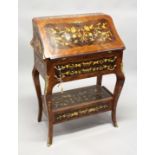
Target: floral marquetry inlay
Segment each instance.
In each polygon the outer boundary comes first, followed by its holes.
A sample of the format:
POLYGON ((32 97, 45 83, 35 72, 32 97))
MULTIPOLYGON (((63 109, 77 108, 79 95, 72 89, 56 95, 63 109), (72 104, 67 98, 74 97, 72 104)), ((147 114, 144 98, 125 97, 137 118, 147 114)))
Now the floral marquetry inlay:
POLYGON ((96 21, 90 21, 81 23, 79 22, 75 23, 53 24, 48 24, 45 26, 47 35, 49 37, 50 43, 53 46, 51 47, 60 48, 69 48, 77 46, 91 45, 94 44, 104 44, 108 42, 112 42, 115 39, 108 23, 106 20, 100 20, 96 21))
POLYGON ((77 117, 78 117, 91 114, 94 113, 101 112, 99 111, 109 110, 111 108, 110 105, 106 104, 102 105, 102 104, 99 105, 86 108, 84 108, 77 110, 69 112, 68 112, 61 114, 57 114, 56 117, 56 121, 61 121, 74 118, 77 117))

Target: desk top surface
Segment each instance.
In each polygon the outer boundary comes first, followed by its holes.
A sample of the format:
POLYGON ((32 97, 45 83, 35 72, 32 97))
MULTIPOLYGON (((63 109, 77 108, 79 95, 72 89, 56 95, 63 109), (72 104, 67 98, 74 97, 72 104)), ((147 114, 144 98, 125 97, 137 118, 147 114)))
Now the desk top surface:
POLYGON ((103 14, 99 13, 101 14, 87 14, 67 16, 44 17, 41 17, 33 18, 33 28, 34 34, 32 42, 32 44, 34 48, 39 46, 41 47, 37 48, 40 52, 42 56, 43 59, 49 58, 52 59, 71 56, 86 54, 110 50, 124 49, 125 47, 117 32, 115 28, 111 17, 107 15, 103 14))

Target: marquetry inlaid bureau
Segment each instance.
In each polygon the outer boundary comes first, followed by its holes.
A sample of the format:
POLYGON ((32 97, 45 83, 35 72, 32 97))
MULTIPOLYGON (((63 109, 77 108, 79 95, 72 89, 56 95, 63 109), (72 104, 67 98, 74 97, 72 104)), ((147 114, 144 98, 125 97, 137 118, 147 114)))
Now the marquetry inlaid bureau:
POLYGON ((115 28, 111 16, 99 13, 97 14, 89 14, 66 16, 43 17, 33 18, 33 37, 31 44, 34 49, 34 67, 32 73, 35 87, 39 104, 39 108, 38 121, 41 121, 43 110, 48 118, 48 145, 52 144, 53 132, 53 125, 61 122, 83 117, 101 112, 111 111, 113 125, 117 127, 116 116, 116 110, 117 102, 123 86, 125 78, 122 70, 123 62, 122 64, 123 51, 125 47, 115 28), (77 89, 71 89, 63 92, 53 93, 53 88, 56 84, 60 85, 64 82, 87 78, 91 77, 97 77, 96 84, 88 87, 81 87, 77 89), (116 83, 113 92, 110 92, 106 87, 102 86, 102 75, 106 75, 108 74, 112 74, 116 75, 116 83), (45 82, 44 92, 42 95, 39 76, 40 74, 45 82))

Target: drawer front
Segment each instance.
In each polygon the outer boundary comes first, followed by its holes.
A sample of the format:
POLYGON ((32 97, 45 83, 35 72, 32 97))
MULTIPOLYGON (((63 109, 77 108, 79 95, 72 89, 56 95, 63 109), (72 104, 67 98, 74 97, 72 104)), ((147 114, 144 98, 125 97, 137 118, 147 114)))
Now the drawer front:
POLYGON ((59 112, 54 114, 54 123, 57 123, 65 121, 74 119, 79 118, 85 116, 92 115, 90 114, 95 114, 101 112, 110 111, 112 107, 112 106, 111 102, 107 103, 97 103, 97 104, 85 107, 77 108, 78 109, 66 110, 62 111, 64 112, 59 112))
POLYGON ((117 56, 111 56, 109 57, 105 57, 93 59, 87 59, 89 60, 82 59, 82 61, 71 62, 67 62, 63 64, 57 64, 55 67, 55 73, 58 78, 63 77, 63 78, 66 77, 74 76, 82 74, 86 74, 99 72, 104 71, 113 71, 115 70, 117 65, 116 66, 117 56))

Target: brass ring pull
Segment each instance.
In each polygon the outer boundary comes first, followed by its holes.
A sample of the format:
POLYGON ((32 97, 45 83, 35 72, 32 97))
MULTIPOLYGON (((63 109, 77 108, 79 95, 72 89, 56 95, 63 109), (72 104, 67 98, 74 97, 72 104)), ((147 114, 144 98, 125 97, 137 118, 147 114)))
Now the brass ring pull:
POLYGON ((112 66, 108 66, 108 70, 113 71, 116 67, 116 65, 112 66))

